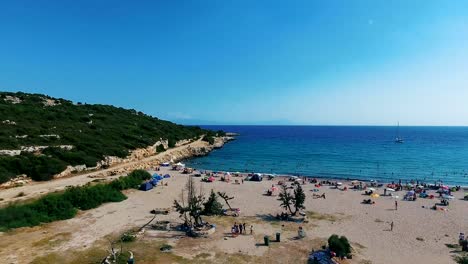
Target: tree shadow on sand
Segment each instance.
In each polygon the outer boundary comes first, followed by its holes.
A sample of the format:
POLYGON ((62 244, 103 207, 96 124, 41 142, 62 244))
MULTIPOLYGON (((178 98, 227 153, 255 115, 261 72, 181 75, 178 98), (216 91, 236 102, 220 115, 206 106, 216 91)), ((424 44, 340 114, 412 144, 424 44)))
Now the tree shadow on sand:
POLYGON ((276 218, 277 217, 271 214, 256 214, 256 217, 262 220, 262 221, 271 222, 280 222, 280 220, 276 218))

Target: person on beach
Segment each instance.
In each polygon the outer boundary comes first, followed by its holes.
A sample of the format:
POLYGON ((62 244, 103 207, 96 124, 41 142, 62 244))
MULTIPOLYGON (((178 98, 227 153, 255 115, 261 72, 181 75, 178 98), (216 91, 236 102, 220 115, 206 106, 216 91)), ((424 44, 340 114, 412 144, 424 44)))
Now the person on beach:
POLYGON ((395 210, 399 209, 398 208, 398 203, 399 202, 395 201, 395 210))
POLYGON ((243 227, 244 233, 245 235, 247 233, 246 228, 246 223, 243 223, 243 227))
POLYGON ((239 233, 242 234, 243 230, 243 225, 241 224, 239 224, 239 233))
POLYGON ((253 225, 251 225, 250 228, 250 235, 253 235, 253 225))
POLYGON ((241 179, 242 184, 244 184, 244 179, 241 179))
POLYGON ((394 224, 393 220, 390 224, 390 231, 393 231, 394 224))

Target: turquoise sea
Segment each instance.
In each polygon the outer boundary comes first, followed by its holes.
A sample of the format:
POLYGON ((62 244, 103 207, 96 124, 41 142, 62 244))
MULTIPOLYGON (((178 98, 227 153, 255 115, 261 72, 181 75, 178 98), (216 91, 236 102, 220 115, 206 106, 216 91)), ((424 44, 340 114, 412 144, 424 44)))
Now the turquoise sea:
POLYGON ((397 135, 397 127, 347 126, 204 126, 205 128, 240 133, 236 140, 228 143, 221 149, 214 151, 207 156, 188 160, 187 164, 195 168, 212 170, 287 174, 316 177, 364 179, 381 181, 418 180, 430 183, 440 180, 447 184, 468 186, 468 127, 400 127, 399 132, 404 141, 403 145, 393 142, 397 135))

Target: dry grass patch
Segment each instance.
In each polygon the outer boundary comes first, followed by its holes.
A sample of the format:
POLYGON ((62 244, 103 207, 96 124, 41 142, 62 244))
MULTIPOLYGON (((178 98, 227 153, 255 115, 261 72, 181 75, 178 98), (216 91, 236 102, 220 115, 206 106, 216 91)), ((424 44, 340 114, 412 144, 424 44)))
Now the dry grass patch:
POLYGON ((311 211, 307 211, 306 214, 310 221, 311 220, 318 220, 334 222, 338 221, 344 218, 343 214, 339 214, 340 216, 339 218, 337 215, 327 214, 322 214, 315 212, 311 211))
POLYGON ((52 248, 59 245, 63 242, 69 240, 71 236, 71 234, 70 232, 66 232, 64 233, 60 233, 47 237, 45 237, 32 243, 32 247, 42 247, 47 246, 50 248, 52 248))

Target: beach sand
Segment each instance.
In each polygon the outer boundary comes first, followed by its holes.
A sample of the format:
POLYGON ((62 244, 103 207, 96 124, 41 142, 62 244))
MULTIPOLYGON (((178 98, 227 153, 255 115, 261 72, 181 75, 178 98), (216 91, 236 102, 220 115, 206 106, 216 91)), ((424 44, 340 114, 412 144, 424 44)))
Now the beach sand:
MULTIPOLYGON (((245 259, 239 263, 292 263, 305 260, 312 249, 317 250, 331 234, 345 235, 356 250, 356 258, 347 263, 372 263, 376 264, 409 263, 454 263, 451 251, 445 244, 457 244, 459 232, 468 232, 468 202, 460 200, 464 193, 457 192, 447 211, 435 211, 426 208, 434 205, 435 200, 425 199, 418 199, 414 202, 401 200, 405 192, 398 192, 398 210, 394 210, 395 197, 378 197, 375 205, 365 205, 360 202, 369 196, 362 195, 362 191, 341 191, 328 186, 320 187, 318 194, 326 193, 326 199, 313 199, 311 190, 315 188, 313 184, 302 185, 307 196, 305 206, 309 216, 309 224, 272 221, 270 215, 283 212, 276 197, 263 195, 268 188, 277 183, 278 179, 240 184, 232 183, 236 177, 231 177, 231 183, 216 181, 212 183, 200 183, 201 178, 194 178, 207 196, 211 189, 224 192, 236 198, 230 201, 232 207, 241 208, 241 217, 209 217, 204 219, 217 224, 216 234, 209 238, 196 239, 180 237, 180 233, 160 232, 149 230, 140 238, 147 243, 168 243, 175 246, 172 254, 185 260, 200 256, 206 257, 199 263, 222 263, 220 259, 228 260, 228 256, 245 259), (228 234, 235 221, 254 225, 254 235, 240 236, 232 239, 228 234), (283 242, 269 248, 262 246, 264 234, 272 236, 282 229, 283 242), (294 240, 299 226, 303 226, 307 234, 307 238, 302 240, 294 240), (390 222, 394 222, 394 230, 389 232, 390 222)), ((91 248, 106 247, 106 239, 148 222, 154 216, 149 213, 152 209, 172 207, 174 200, 179 198, 188 176, 163 167, 159 173, 169 173, 172 177, 166 180, 169 186, 159 186, 147 192, 132 190, 127 192, 128 199, 119 203, 109 203, 88 211, 81 212, 73 219, 46 224, 39 227, 18 229, 0 235, 0 255, 8 263, 28 263, 37 258, 52 254, 66 256, 68 252, 86 251, 91 248)), ((167 220, 173 222, 182 222, 175 211, 169 214, 158 216, 158 220, 167 220)), ((173 259, 164 261, 160 259, 159 263, 186 263, 173 259)))

